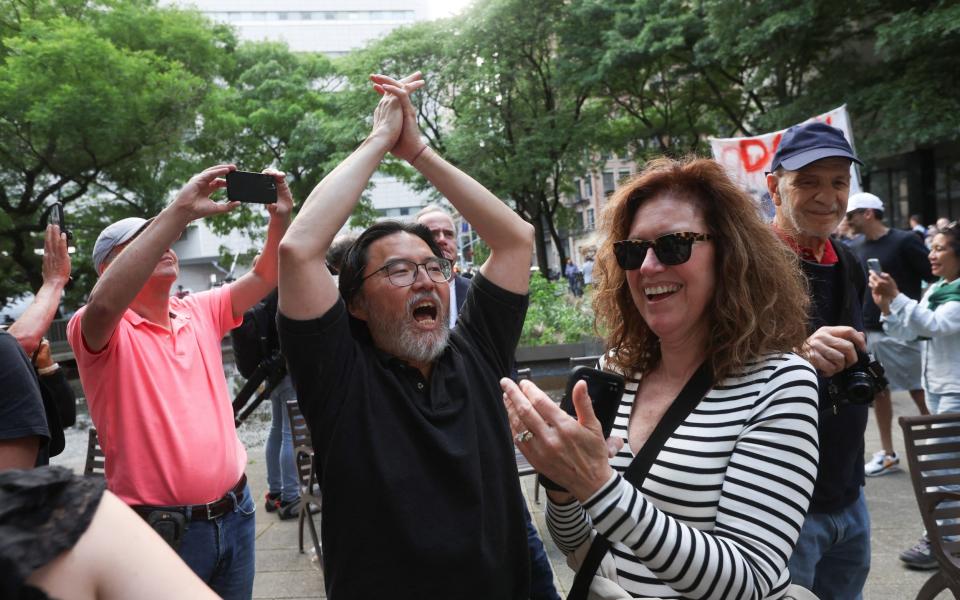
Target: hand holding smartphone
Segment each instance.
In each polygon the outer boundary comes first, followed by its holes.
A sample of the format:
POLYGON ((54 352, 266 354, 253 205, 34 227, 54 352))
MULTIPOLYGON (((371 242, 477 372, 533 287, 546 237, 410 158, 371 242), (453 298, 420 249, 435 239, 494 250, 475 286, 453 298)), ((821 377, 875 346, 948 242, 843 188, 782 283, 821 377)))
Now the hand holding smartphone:
POLYGON ((883 273, 882 272, 882 268, 881 264, 879 260, 875 258, 868 258, 867 261, 868 269, 872 272, 879 274, 883 273))
POLYGON ((48 219, 48 224, 57 225, 62 233, 66 235, 68 240, 72 239, 72 234, 67 227, 65 221, 63 206, 61 202, 55 202, 52 206, 49 218, 48 219))
MULTIPOLYGON (((609 437, 617 414, 619 405, 625 388, 625 380, 621 375, 592 368, 582 366, 576 368, 572 371, 567 383, 565 392, 560 405, 571 417, 577 418, 575 407, 573 403, 573 389, 577 383, 582 380, 587 381, 587 391, 591 401, 595 415, 600 423, 604 439, 609 437)), ((537 478, 545 489, 556 491, 568 491, 540 473, 537 478)))
POLYGON ((249 203, 272 204, 277 202, 277 192, 276 181, 273 176, 261 173, 238 171, 231 171, 226 176, 228 200, 249 203))
POLYGON ((625 381, 623 377, 617 374, 583 366, 573 369, 568 380, 565 393, 561 401, 561 408, 576 419, 577 415, 573 402, 573 389, 577 382, 583 380, 587 382, 587 391, 592 403, 595 415, 601 424, 604 438, 609 437, 617 412, 618 407, 625 387, 625 381))

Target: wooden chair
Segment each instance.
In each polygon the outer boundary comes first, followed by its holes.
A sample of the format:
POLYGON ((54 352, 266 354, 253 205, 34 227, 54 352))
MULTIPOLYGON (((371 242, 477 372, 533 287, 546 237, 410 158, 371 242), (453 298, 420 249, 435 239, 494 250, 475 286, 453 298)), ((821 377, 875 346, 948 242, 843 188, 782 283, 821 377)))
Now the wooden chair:
POLYGON ((88 442, 86 459, 84 471, 84 476, 94 476, 105 477, 105 457, 99 443, 96 428, 90 427, 88 431, 88 442))
POLYGON ((298 523, 299 533, 298 540, 300 553, 304 553, 304 522, 308 524, 311 536, 321 569, 323 569, 323 558, 322 547, 313 518, 313 513, 319 513, 322 505, 320 486, 314 467, 314 454, 310 432, 296 400, 287 400, 286 407, 290 423, 295 458, 300 484, 300 501, 298 523))
POLYGON ((915 494, 932 552, 941 567, 923 585, 916 596, 917 600, 932 600, 943 590, 949 589, 955 598, 960 598, 960 534, 960 454, 960 413, 945 414, 898 418, 903 432, 905 450, 915 494))

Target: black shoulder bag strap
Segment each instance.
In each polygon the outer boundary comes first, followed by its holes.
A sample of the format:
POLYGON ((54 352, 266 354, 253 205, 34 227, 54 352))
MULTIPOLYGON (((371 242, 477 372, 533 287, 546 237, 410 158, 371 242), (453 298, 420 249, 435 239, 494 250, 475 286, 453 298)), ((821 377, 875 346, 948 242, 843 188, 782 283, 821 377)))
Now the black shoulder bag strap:
MULTIPOLYGON (((712 385, 712 373, 709 361, 704 361, 681 391, 646 442, 637 454, 622 477, 639 489, 649 470, 667 440, 704 397, 712 385)), ((603 558, 611 546, 610 542, 597 533, 580 568, 577 572, 567 600, 586 600, 590 585, 603 558)))

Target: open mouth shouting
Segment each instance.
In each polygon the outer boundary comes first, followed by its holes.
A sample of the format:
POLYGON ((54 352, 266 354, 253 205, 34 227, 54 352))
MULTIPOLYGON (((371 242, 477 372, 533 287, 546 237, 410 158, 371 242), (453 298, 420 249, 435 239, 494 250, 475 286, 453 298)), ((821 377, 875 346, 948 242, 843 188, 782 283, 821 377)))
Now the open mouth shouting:
POLYGON ((411 316, 417 324, 431 329, 437 325, 441 314, 441 305, 439 299, 432 294, 426 294, 414 298, 409 304, 411 316))
POLYGON ((644 293, 648 302, 656 302, 667 298, 673 295, 683 287, 681 284, 673 283, 665 283, 663 284, 653 285, 644 287, 644 293))

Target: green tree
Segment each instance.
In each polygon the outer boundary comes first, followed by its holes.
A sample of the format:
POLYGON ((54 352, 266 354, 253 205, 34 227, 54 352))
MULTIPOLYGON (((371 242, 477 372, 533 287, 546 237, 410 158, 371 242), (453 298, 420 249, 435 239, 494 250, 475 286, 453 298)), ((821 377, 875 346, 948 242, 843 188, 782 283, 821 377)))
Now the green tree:
POLYGON ((77 231, 76 279, 92 276, 86 257, 101 224, 119 216, 151 212, 170 190, 166 182, 158 187, 157 180, 182 178, 178 156, 186 134, 194 127, 198 107, 208 93, 210 76, 218 70, 221 48, 232 39, 226 31, 213 28, 196 13, 160 8, 144 0, 121 2, 5 2, 0 33, 0 250, 8 259, 0 265, 0 294, 6 298, 41 284, 40 262, 34 251, 42 213, 54 200, 64 203, 77 231))
MULTIPOLYGON (((338 60, 335 66, 349 83, 338 96, 339 114, 345 115, 364 127, 357 142, 366 134, 370 116, 379 98, 372 90, 368 75, 375 73, 384 73, 399 78, 420 70, 427 84, 411 97, 418 114, 418 121, 426 143, 448 159, 453 159, 447 153, 446 136, 451 130, 456 109, 455 102, 462 81, 460 51, 456 43, 460 35, 461 21, 456 19, 420 22, 396 29, 386 36, 338 60)), ((389 155, 379 168, 382 173, 395 177, 411 185, 414 189, 437 196, 437 192, 416 170, 389 155)), ((351 226, 366 226, 375 221, 377 214, 365 196, 351 218, 351 226)))
MULTIPOLYGON (((600 136, 606 110, 601 102, 592 98, 593 85, 574 55, 567 52, 579 34, 568 18, 566 3, 559 0, 498 0, 476 4, 465 17, 419 24, 397 30, 341 63, 359 100, 373 106, 366 75, 376 71, 399 76, 420 70, 428 84, 414 96, 423 135, 431 146, 503 199, 537 230, 537 259, 542 269, 547 270, 547 239, 551 239, 564 258, 563 231, 558 227, 559 217, 565 210, 561 200, 571 187, 572 175, 582 173, 591 162, 587 150, 600 136)), ((387 164, 384 169, 423 188, 427 185, 403 164, 387 164)))
POLYGON ((957 72, 957 58, 960 54, 960 4, 943 0, 918 2, 884 2, 887 8, 874 31, 872 57, 856 65, 846 64, 833 75, 830 83, 834 88, 846 85, 852 89, 851 108, 858 135, 858 148, 866 157, 877 157, 912 149, 916 145, 960 140, 960 80, 948 74, 957 72))
POLYGON ((597 82, 599 94, 611 103, 606 139, 601 143, 612 151, 630 148, 635 156, 658 154, 680 155, 703 150, 705 135, 714 133, 718 126, 717 111, 728 110, 734 112, 736 121, 742 121, 744 109, 739 107, 724 74, 716 68, 700 63, 697 46, 706 34, 705 14, 702 5, 693 6, 683 0, 662 0, 627 2, 612 0, 577 0, 571 5, 570 14, 581 33, 571 51, 582 65, 593 65, 580 71, 597 82))
MULTIPOLYGON (((284 42, 244 42, 230 53, 220 74, 222 82, 212 89, 201 109, 199 134, 189 146, 205 163, 232 162, 241 170, 258 171, 271 165, 286 172, 295 199, 302 202, 312 188, 330 168, 330 161, 340 141, 332 138, 328 124, 333 118, 330 91, 335 85, 335 72, 328 58, 316 53, 292 53, 284 42)), ((241 229, 254 239, 261 239, 266 225, 266 212, 257 206, 244 205, 238 209, 210 220, 211 228, 220 233, 241 229)))
POLYGON ((565 259, 565 246, 557 217, 565 210, 561 200, 571 191, 571 178, 582 173, 590 162, 589 149, 597 143, 607 111, 603 102, 593 99, 594 85, 583 73, 585 66, 567 51, 576 44, 579 32, 568 16, 568 4, 560 0, 496 0, 475 6, 455 44, 462 48, 460 74, 463 79, 454 102, 455 112, 454 127, 445 140, 450 158, 502 198, 513 205, 516 212, 535 227, 537 262, 544 273, 548 268, 546 239, 550 239, 560 256, 561 264, 565 259))

